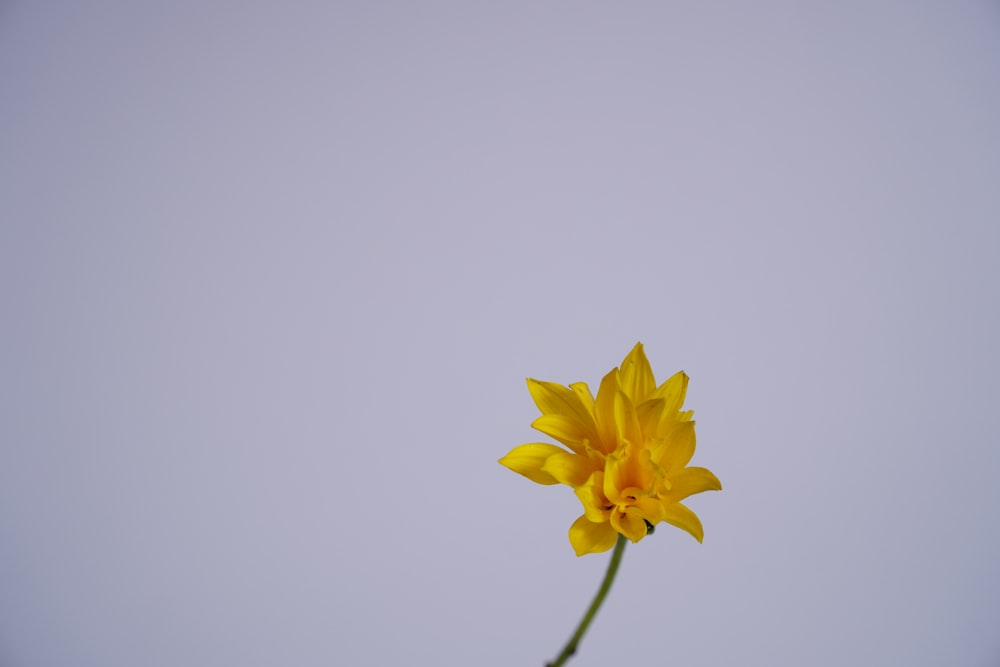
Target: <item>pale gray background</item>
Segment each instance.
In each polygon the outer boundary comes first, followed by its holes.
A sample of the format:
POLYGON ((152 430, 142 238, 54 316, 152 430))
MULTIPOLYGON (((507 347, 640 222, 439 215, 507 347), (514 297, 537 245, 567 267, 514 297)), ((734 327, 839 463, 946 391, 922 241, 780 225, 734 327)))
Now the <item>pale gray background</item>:
POLYGON ((691 500, 707 527, 703 546, 667 527, 627 552, 620 579, 574 665, 1000 665, 1000 464, 997 415, 1000 182, 1000 12, 993 2, 619 2, 287 2, 7 2, 0 9, 0 663, 4 667, 439 665, 539 665, 556 654, 596 587, 608 556, 574 557, 565 533, 581 509, 568 488, 536 486, 495 463, 512 446, 535 439, 525 377, 596 383, 640 339, 660 376, 687 369, 700 437, 695 462, 717 472, 726 490, 691 500))

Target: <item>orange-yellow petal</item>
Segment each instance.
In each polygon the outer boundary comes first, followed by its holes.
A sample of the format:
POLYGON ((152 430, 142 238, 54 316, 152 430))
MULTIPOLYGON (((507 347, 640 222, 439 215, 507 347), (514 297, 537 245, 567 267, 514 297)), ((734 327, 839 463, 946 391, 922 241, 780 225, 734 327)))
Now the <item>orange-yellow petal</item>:
POLYGON ((700 543, 703 541, 703 528, 699 519, 695 513, 682 504, 678 503, 664 505, 664 514, 663 521, 688 532, 700 543))
POLYGON ((606 457, 605 471, 603 477, 602 489, 605 496, 615 504, 624 503, 624 499, 621 496, 620 491, 632 485, 627 478, 627 473, 623 460, 624 457, 622 452, 617 452, 606 457))
POLYGON ((586 517, 593 522, 607 522, 610 510, 613 506, 603 492, 603 485, 604 473, 599 471, 592 474, 585 484, 574 489, 575 493, 583 506, 586 517))
POLYGON ((514 448, 505 456, 497 462, 537 483, 548 485, 557 484, 558 480, 549 473, 542 470, 546 461, 550 456, 567 453, 563 448, 554 445, 542 443, 529 443, 514 448))
POLYGON ((616 543, 618 533, 606 522, 592 522, 585 516, 580 516, 572 525, 569 530, 569 539, 578 557, 590 553, 598 553, 610 550, 616 543))
POLYGON ((610 524, 614 530, 624 535, 634 543, 640 541, 647 533, 647 527, 641 511, 637 508, 633 507, 628 507, 624 511, 612 510, 610 517, 610 524))
POLYGON ((637 497, 634 506, 641 512, 644 519, 654 525, 659 522, 662 521, 665 513, 664 508, 664 504, 661 500, 651 497, 637 497))
POLYGON ((606 497, 616 504, 627 504, 628 500, 625 496, 644 494, 654 491, 659 474, 662 474, 654 464, 649 449, 628 443, 619 447, 618 451, 605 457, 605 473, 604 490, 606 497))

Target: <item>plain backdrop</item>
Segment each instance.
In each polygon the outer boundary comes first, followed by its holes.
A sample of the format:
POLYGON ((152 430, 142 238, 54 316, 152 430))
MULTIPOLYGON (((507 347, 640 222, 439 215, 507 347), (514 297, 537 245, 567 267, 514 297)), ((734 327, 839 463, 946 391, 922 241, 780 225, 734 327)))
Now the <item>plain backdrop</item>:
POLYGON ((595 383, 641 339, 660 379, 686 369, 700 437, 694 463, 716 471, 725 489, 690 499, 707 530, 703 545, 669 526, 627 551, 619 578, 572 666, 1000 665, 1000 455, 998 449, 1000 185, 1000 9, 996 2, 419 2, 39 1, 0 4, 0 664, 4 667, 538 665, 555 656, 598 585, 608 555, 574 556, 565 533, 582 508, 568 488, 535 485, 495 463, 512 446, 539 439, 524 378, 595 383))

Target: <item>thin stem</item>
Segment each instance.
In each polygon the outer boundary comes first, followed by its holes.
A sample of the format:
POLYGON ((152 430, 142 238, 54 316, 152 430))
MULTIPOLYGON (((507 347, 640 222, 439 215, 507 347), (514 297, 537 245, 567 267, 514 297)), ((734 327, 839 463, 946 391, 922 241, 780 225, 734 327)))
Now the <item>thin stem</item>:
POLYGON ((546 667, 561 667, 575 653, 582 638, 603 602, 609 591, 616 575, 624 550, 627 541, 624 535, 619 534, 606 574, 597 593, 576 630, 555 660, 546 664, 546 667))

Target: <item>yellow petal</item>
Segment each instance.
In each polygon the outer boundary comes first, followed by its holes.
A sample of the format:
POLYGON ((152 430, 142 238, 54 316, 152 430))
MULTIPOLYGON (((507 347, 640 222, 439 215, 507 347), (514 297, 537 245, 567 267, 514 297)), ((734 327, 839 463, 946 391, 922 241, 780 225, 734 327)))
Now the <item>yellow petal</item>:
POLYGON ((689 533, 700 543, 703 541, 703 528, 699 519, 696 514, 685 506, 679 503, 664 505, 664 514, 663 521, 682 529, 689 533))
POLYGON ((636 344, 623 361, 620 369, 622 390, 636 403, 643 402, 656 387, 654 376, 641 342, 636 344))
POLYGON ((572 525, 569 530, 569 539, 578 557, 590 553, 598 553, 610 550, 616 543, 618 533, 606 522, 592 522, 584 516, 580 516, 572 525))
POLYGON ((624 461, 624 451, 611 454, 606 457, 605 469, 602 488, 605 497, 609 499, 615 504, 624 503, 625 499, 621 497, 620 491, 630 486, 634 486, 628 478, 626 467, 624 461))
POLYGON ((558 414, 573 418, 582 424, 592 423, 593 419, 590 413, 584 406, 577 395, 573 390, 556 383, 540 381, 528 378, 527 382, 530 394, 543 415, 558 414))
POLYGON ((614 409, 614 416, 617 436, 619 444, 624 441, 640 446, 643 442, 642 434, 637 415, 632 402, 624 391, 620 391, 615 394, 614 409))
POLYGON ((674 424, 667 436, 658 446, 654 454, 654 460, 671 476, 676 472, 685 467, 694 454, 696 445, 695 422, 691 421, 685 421, 674 424))
POLYGON ((717 477, 709 470, 699 467, 687 467, 668 477, 670 489, 659 495, 665 503, 676 503, 694 494, 712 490, 721 490, 722 486, 717 477))
POLYGON ((603 492, 603 486, 604 472, 595 472, 588 479, 584 485, 575 488, 574 491, 583 506, 587 518, 593 522, 607 522, 610 511, 613 506, 603 492))
POLYGON ((649 497, 637 497, 634 506, 641 512, 644 519, 655 525, 657 523, 663 520, 664 513, 664 503, 655 498, 649 497))
POLYGON ((573 417, 562 414, 547 414, 536 419, 530 426, 562 443, 577 453, 584 454, 587 443, 597 438, 594 428, 589 428, 573 417))
POLYGON ((647 526, 640 510, 634 507, 628 507, 624 512, 616 510, 612 511, 610 517, 610 525, 616 531, 624 535, 634 543, 640 541, 647 533, 647 526))
POLYGON ((655 486, 656 470, 651 460, 649 451, 629 444, 614 454, 606 456, 605 465, 604 490, 606 497, 616 504, 628 504, 632 496, 647 495, 653 491, 655 486))
POLYGON ((542 467, 542 472, 547 473, 559 482, 576 488, 582 486, 597 469, 595 464, 588 456, 564 452, 549 456, 542 467))
POLYGON ((613 369, 602 379, 595 402, 594 411, 599 439, 599 443, 594 446, 606 454, 614 451, 616 444, 616 433, 614 409, 615 396, 619 390, 618 369, 613 369))
POLYGON ((587 384, 583 382, 569 384, 570 389, 572 389, 579 399, 582 404, 592 415, 594 410, 594 399, 587 384))
POLYGON ((550 456, 566 453, 564 449, 554 445, 541 443, 529 443, 514 448, 498 462, 512 470, 527 477, 533 481, 541 484, 550 485, 558 483, 558 480, 549 473, 542 470, 543 465, 550 456))
POLYGON ((666 405, 666 410, 671 411, 679 410, 682 406, 685 398, 689 379, 685 372, 680 371, 669 378, 653 392, 650 398, 664 398, 666 405))
POLYGON ((636 413, 642 433, 646 436, 651 436, 656 433, 663 414, 663 409, 665 403, 663 399, 649 399, 636 406, 636 413))

